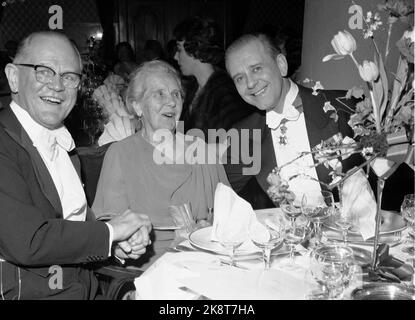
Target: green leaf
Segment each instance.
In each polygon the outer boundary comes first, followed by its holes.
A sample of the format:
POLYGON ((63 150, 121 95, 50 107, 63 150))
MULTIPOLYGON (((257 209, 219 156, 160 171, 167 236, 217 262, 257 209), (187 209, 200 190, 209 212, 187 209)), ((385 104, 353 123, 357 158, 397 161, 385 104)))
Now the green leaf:
MULTIPOLYGON (((378 64, 380 76, 379 78, 382 85, 383 91, 383 97, 382 102, 380 106, 379 117, 379 118, 381 122, 386 109, 388 101, 388 80, 383 62, 382 58, 379 54, 378 59, 379 57, 379 64, 378 64)), ((376 52, 375 54, 375 60, 376 58, 376 52)))
MULTIPOLYGON (((407 60, 402 58, 400 55, 398 63, 397 72, 394 79, 393 88, 391 99, 391 104, 390 108, 387 113, 387 118, 391 119, 394 113, 399 101, 398 101, 403 89, 404 89, 407 79, 408 73, 408 64, 407 60)), ((389 123, 386 124, 389 125, 389 123)))

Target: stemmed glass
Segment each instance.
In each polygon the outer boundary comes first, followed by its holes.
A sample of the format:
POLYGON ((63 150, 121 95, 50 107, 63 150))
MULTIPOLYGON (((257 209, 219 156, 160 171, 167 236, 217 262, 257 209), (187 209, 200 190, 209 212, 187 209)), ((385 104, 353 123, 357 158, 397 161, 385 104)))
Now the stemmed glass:
POLYGON ((266 270, 270 269, 271 261, 271 252, 273 249, 282 245, 284 238, 284 226, 277 221, 273 221, 269 219, 265 219, 261 221, 253 221, 249 228, 249 234, 251 239, 254 244, 262 250, 264 265, 264 269, 266 270))
POLYGON ((313 223, 314 227, 316 241, 316 245, 321 244, 321 224, 334 213, 334 198, 332 192, 323 190, 320 194, 304 194, 301 203, 301 210, 303 214, 309 221, 313 223))
POLYGON ((289 267, 294 267, 295 265, 295 248, 296 246, 304 241, 309 232, 309 228, 307 227, 308 226, 304 224, 300 226, 294 226, 290 225, 285 228, 285 233, 284 242, 288 245, 290 249, 289 258, 289 267))
POLYGON ((295 225, 296 220, 301 214, 302 213, 300 205, 296 205, 293 201, 290 201, 286 199, 285 199, 280 203, 280 207, 282 211, 285 215, 288 220, 290 220, 291 226, 294 230, 296 225, 296 223, 295 225))
MULTIPOLYGON (((402 216, 406 221, 407 223, 412 229, 413 236, 415 237, 415 195, 413 194, 407 194, 409 195, 405 195, 404 199, 401 205, 401 212, 402 216)), ((402 251, 411 255, 411 256, 415 256, 415 244, 414 242, 413 246, 403 248, 402 251)))
POLYGON ((335 224, 340 228, 342 232, 343 242, 345 245, 348 241, 348 236, 349 230, 353 227, 354 223, 354 220, 352 215, 347 212, 344 206, 343 199, 343 183, 338 184, 339 204, 336 214, 335 219, 335 224))
POLYGON ((342 213, 342 209, 340 206, 338 214, 335 218, 335 224, 340 228, 342 232, 343 242, 345 245, 348 241, 348 236, 349 230, 353 227, 354 223, 354 221, 352 215, 349 215, 343 212, 342 213))
POLYGON ((354 263, 353 250, 349 247, 342 244, 336 244, 332 245, 321 245, 316 247, 312 252, 310 258, 310 267, 312 276, 323 288, 327 294, 326 298, 331 300, 336 299, 340 299, 343 297, 344 291, 351 281, 354 275, 355 268, 354 263))
POLYGON ((229 256, 230 260, 229 266, 235 266, 235 262, 234 259, 236 251, 248 238, 248 234, 246 228, 239 228, 225 227, 225 223, 224 226, 219 225, 216 231, 216 235, 220 243, 226 250, 229 256))

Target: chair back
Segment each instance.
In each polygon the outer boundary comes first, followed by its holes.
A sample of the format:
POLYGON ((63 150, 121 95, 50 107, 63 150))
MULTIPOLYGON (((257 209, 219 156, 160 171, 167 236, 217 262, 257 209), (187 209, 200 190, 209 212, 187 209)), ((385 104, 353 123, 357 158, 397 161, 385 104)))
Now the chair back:
POLYGON ((84 184, 84 188, 87 200, 88 205, 91 207, 93 203, 101 170, 106 152, 111 144, 111 142, 102 146, 78 147, 76 151, 80 159, 81 165, 81 177, 84 184))

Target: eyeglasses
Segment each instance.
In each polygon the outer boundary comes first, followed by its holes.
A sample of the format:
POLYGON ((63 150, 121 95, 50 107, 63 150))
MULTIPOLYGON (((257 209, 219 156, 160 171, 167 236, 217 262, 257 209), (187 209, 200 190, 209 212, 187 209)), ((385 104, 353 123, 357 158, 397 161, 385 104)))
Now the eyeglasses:
MULTIPOLYGON (((16 64, 14 65, 34 68, 35 72, 35 76, 37 81, 44 84, 48 84, 52 83, 57 73, 51 68, 46 66, 41 65, 25 64, 16 64)), ((73 89, 78 87, 81 80, 82 75, 74 72, 66 72, 59 75, 61 80, 64 87, 73 89)))

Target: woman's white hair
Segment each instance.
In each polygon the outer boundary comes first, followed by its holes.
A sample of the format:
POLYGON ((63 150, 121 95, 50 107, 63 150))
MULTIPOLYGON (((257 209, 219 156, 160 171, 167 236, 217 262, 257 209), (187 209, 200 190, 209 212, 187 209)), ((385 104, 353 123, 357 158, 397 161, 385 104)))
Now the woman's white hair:
POLYGON ((143 63, 134 70, 130 75, 130 81, 127 89, 126 96, 126 104, 127 108, 130 113, 136 113, 132 105, 134 101, 135 102, 141 102, 144 96, 147 89, 145 86, 146 81, 146 77, 151 74, 158 73, 170 74, 176 79, 179 84, 180 90, 183 97, 184 93, 180 77, 177 71, 171 65, 166 62, 159 60, 151 60, 143 63))

